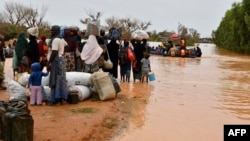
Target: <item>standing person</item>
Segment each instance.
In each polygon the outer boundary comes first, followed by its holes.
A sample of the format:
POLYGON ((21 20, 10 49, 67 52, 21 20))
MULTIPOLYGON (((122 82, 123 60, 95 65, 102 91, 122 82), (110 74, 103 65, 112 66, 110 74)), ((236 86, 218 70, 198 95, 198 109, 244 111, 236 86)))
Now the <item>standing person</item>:
POLYGON ((102 38, 104 42, 104 45, 107 46, 108 44, 107 36, 105 36, 105 32, 102 28, 100 31, 100 38, 102 38))
POLYGON ((29 87, 31 91, 30 100, 30 105, 32 105, 32 106, 36 104, 37 105, 42 105, 42 88, 41 84, 42 78, 43 76, 47 76, 48 74, 49 73, 45 73, 41 71, 41 66, 39 62, 38 62, 31 64, 32 73, 30 74, 28 87, 29 87))
POLYGON ((65 46, 64 52, 64 56, 66 63, 66 70, 67 72, 72 71, 76 71, 77 69, 77 56, 76 52, 78 48, 78 45, 75 39, 74 40, 73 31, 72 27, 66 27, 64 30, 64 37, 63 37, 66 42, 67 42, 67 46, 65 46))
POLYGON ((136 57, 136 61, 132 63, 135 63, 135 65, 133 65, 133 69, 134 83, 136 79, 142 80, 141 79, 141 59, 142 59, 144 55, 143 55, 145 50, 145 46, 147 42, 147 40, 143 39, 145 40, 137 40, 133 39, 132 41, 131 39, 131 42, 134 48, 134 52, 136 57))
POLYGON ((97 37, 98 42, 99 46, 103 49, 103 51, 99 58, 98 59, 98 64, 99 68, 105 69, 104 68, 104 66, 105 56, 107 52, 107 48, 105 44, 104 43, 104 39, 100 37, 97 37))
POLYGON ((63 56, 64 50, 64 48, 66 44, 65 40, 61 39, 60 34, 60 28, 58 25, 54 25, 51 29, 51 39, 48 44, 49 48, 48 57, 47 71, 50 72, 49 82, 49 86, 51 89, 51 101, 50 105, 55 105, 55 104, 59 105, 60 104, 64 104, 66 101, 68 93, 67 92, 66 72, 66 64, 65 60, 63 56))
POLYGON ((5 51, 7 52, 5 53, 9 55, 10 54, 10 50, 11 44, 7 45, 5 51))
MULTIPOLYGON (((110 60, 111 60, 113 64, 113 68, 108 70, 106 69, 104 69, 105 72, 109 72, 113 77, 117 78, 118 76, 118 54, 120 46, 117 42, 117 40, 112 40, 108 43, 107 48, 108 53, 109 51, 110 60)), ((105 59, 106 61, 108 58, 106 54, 105 59)))
POLYGON ((46 41, 46 37, 43 35, 42 34, 40 41, 38 43, 39 57, 39 61, 41 65, 41 70, 43 70, 44 66, 47 66, 47 62, 48 62, 47 58, 48 50, 48 46, 46 41))
POLYGON ((12 44, 11 48, 15 48, 17 40, 14 40, 12 43, 12 44))
POLYGON ((180 43, 180 55, 181 57, 185 57, 186 55, 186 39, 185 38, 181 38, 180 43))
POLYGON ((5 78, 3 70, 3 66, 1 62, 0 63, 0 90, 6 90, 7 89, 4 85, 4 80, 5 78))
POLYGON ((74 27, 73 30, 73 37, 74 39, 77 43, 77 49, 75 53, 76 55, 76 71, 80 72, 82 71, 81 60, 80 53, 82 49, 83 46, 82 39, 81 35, 82 33, 79 29, 78 27, 74 27))
POLYGON ((19 35, 19 36, 16 42, 15 50, 14 54, 15 56, 13 58, 13 62, 12 66, 14 70, 18 70, 18 72, 20 72, 19 67, 20 69, 21 63, 21 61, 23 56, 24 50, 26 50, 28 46, 28 42, 26 38, 24 33, 22 31, 19 35))
POLYGON ((200 48, 198 42, 195 48, 196 53, 196 57, 201 57, 202 53, 201 49, 200 48))
POLYGON ((186 49, 186 39, 182 37, 180 41, 181 50, 182 49, 186 49))
POLYGON ((38 28, 39 27, 32 27, 27 30, 27 31, 29 35, 29 41, 27 49, 27 54, 30 59, 31 63, 32 64, 36 62, 39 62, 39 52, 37 38, 39 33, 38 28))
POLYGON ((4 36, 2 35, 0 35, 0 60, 1 58, 0 67, 0 90, 4 90, 8 89, 4 86, 3 82, 4 83, 5 76, 4 75, 4 63, 3 63, 5 60, 3 46, 4 48, 4 36))
POLYGON ((89 35, 88 39, 85 44, 82 50, 81 55, 81 59, 82 59, 84 63, 83 64, 83 72, 92 73, 97 72, 99 69, 98 60, 101 55, 103 51, 103 50, 99 45, 98 43, 95 35, 89 35))
POLYGON ((150 60, 149 59, 150 55, 147 53, 145 53, 144 56, 140 62, 141 62, 141 68, 142 74, 141 81, 143 84, 144 80, 145 78, 147 83, 148 83, 148 76, 149 72, 151 72, 150 60))
POLYGON ((0 35, 0 62, 2 65, 2 70, 4 74, 5 59, 6 61, 5 54, 5 48, 4 50, 5 45, 4 41, 6 41, 4 39, 6 38, 2 35, 0 35))
POLYGON ((124 45, 120 48, 119 57, 120 72, 121 82, 129 82, 130 78, 131 64, 131 60, 130 62, 127 56, 127 54, 129 46, 129 41, 125 40, 124 41, 124 45), (124 55, 121 54, 124 53, 124 55), (123 59, 125 60, 122 60, 123 59))

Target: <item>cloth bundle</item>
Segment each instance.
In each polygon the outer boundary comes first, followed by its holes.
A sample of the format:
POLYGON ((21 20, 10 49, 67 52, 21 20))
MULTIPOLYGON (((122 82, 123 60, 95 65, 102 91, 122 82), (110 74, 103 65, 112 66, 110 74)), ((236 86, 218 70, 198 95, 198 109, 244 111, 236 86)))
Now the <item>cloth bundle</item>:
POLYGON ((138 30, 132 33, 132 38, 135 39, 139 40, 148 39, 149 37, 148 33, 146 31, 142 30, 138 30))
POLYGON ((108 38, 111 40, 119 40, 121 38, 122 34, 122 33, 121 29, 117 29, 113 27, 113 28, 110 29, 108 34, 108 38))
POLYGON ((87 26, 86 34, 89 35, 101 36, 100 35, 100 27, 99 29, 100 25, 99 21, 92 21, 88 23, 87 26))

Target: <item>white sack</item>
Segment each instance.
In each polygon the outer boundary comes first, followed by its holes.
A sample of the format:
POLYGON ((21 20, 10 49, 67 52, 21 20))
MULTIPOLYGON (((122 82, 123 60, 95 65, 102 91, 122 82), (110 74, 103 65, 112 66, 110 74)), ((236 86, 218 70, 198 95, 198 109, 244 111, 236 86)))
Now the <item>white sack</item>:
POLYGON ((51 101, 51 88, 48 86, 42 86, 42 94, 43 100, 50 101, 51 101))
POLYGON ((71 91, 77 91, 78 93, 79 100, 82 101, 90 97, 90 96, 92 92, 90 88, 86 86, 80 85, 71 85, 71 87, 70 85, 68 89, 69 93, 71 91))
POLYGON ((19 99, 20 100, 24 100, 28 99, 26 97, 26 87, 23 86, 16 81, 14 80, 9 80, 7 84, 8 90, 9 90, 10 98, 8 99, 13 100, 19 99))
POLYGON ((49 86, 49 82, 50 72, 49 75, 45 76, 42 77, 42 83, 41 81, 42 86, 49 86))
POLYGON ((138 30, 132 33, 132 39, 142 40, 143 39, 148 39, 149 37, 148 33, 146 31, 142 30, 138 30))
POLYGON ((67 84, 68 86, 75 85, 81 85, 88 86, 92 86, 91 78, 91 74, 90 73, 82 72, 66 72, 66 76, 67 84))
POLYGON ((29 74, 26 72, 22 73, 17 74, 19 75, 17 79, 18 79, 17 82, 23 86, 26 87, 26 85, 27 85, 29 80, 30 74, 29 74))

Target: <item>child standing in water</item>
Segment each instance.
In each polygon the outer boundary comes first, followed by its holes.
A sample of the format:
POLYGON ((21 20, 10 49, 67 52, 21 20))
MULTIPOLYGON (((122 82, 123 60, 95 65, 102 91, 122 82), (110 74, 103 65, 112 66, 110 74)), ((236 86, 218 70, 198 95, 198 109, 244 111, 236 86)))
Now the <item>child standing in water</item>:
POLYGON ((146 79, 147 84, 148 82, 148 78, 149 72, 151 72, 150 62, 149 57, 151 56, 147 53, 144 53, 144 58, 142 58, 141 63, 141 68, 142 74, 141 81, 143 84, 145 77, 146 79))
POLYGON ((31 66, 32 71, 29 78, 29 84, 28 88, 29 86, 31 90, 30 103, 30 105, 36 105, 34 104, 41 105, 42 103, 42 88, 41 84, 42 78, 43 76, 47 76, 48 74, 49 73, 45 73, 41 71, 41 66, 39 62, 35 62, 37 63, 33 63, 31 66))

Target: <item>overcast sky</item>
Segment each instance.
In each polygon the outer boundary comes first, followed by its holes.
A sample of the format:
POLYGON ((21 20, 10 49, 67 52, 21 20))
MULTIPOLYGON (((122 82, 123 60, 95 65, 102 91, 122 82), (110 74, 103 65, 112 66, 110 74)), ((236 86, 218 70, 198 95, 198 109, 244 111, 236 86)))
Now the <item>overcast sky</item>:
POLYGON ((240 2, 243 0, 0 0, 0 9, 3 10, 4 2, 15 2, 34 7, 39 9, 43 6, 48 8, 45 18, 50 24, 65 25, 74 25, 79 26, 80 29, 84 29, 86 27, 78 20, 88 18, 87 12, 91 11, 94 12, 102 12, 101 20, 101 24, 105 24, 105 19, 113 16, 119 18, 135 18, 143 22, 151 21, 152 25, 149 27, 148 31, 156 30, 158 32, 165 30, 169 31, 173 31, 177 32, 177 28, 179 23, 180 23, 188 28, 192 28, 197 30, 201 35, 201 37, 210 37, 213 29, 214 30, 218 27, 221 20, 227 10, 231 9, 233 2, 240 2))

